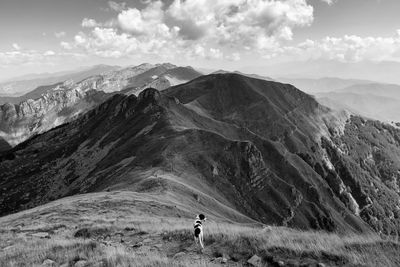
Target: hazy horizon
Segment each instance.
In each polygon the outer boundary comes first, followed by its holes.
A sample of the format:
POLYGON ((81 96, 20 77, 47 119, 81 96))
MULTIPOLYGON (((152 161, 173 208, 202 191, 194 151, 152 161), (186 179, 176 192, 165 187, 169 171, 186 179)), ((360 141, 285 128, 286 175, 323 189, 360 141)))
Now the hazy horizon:
MULTIPOLYGON (((293 70, 287 74, 308 78, 314 75, 333 77, 362 79, 375 70, 368 70, 372 62, 376 64, 394 62, 397 71, 400 60, 400 19, 395 11, 400 9, 400 2, 395 0, 286 0, 278 1, 256 0, 211 1, 207 0, 195 1, 161 0, 137 1, 75 0, 71 1, 51 0, 3 0, 0 4, 0 29, 2 36, 0 47, 0 81, 32 73, 49 73, 72 70, 99 64, 126 66, 147 62, 152 63, 169 62, 177 65, 201 68, 235 70, 269 76, 285 76, 285 68, 267 71, 275 66, 290 66, 294 69, 297 65, 323 61, 328 62, 332 67, 326 67, 326 73, 317 73, 310 69, 306 72, 293 70), (343 76, 337 66, 349 66, 343 76), (367 70, 359 72, 351 66, 359 66, 367 70)), ((377 77, 379 82, 400 82, 392 77, 377 77)))

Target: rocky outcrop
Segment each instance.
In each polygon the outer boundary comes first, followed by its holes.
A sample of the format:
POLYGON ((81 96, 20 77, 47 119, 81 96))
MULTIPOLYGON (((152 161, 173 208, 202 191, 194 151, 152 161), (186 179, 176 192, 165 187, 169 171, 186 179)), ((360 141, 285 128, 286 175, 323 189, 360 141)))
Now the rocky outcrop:
POLYGON ((57 86, 37 99, 29 99, 18 104, 5 104, 0 107, 0 136, 12 145, 15 145, 36 134, 39 134, 73 119, 78 115, 89 110, 106 99, 106 95, 101 92, 85 91, 73 87, 67 82, 57 86))

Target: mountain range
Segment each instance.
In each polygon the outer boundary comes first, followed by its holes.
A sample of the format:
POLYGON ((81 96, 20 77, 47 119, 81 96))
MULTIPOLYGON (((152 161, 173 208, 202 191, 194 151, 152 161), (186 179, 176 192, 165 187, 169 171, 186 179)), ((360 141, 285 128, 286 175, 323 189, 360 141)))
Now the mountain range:
POLYGON ((399 109, 400 101, 400 86, 395 84, 387 84, 364 80, 345 79, 333 78, 309 79, 298 79, 280 78, 279 81, 293 84, 300 89, 315 96, 320 103, 335 110, 346 110, 354 114, 368 118, 382 121, 396 125, 400 120, 400 113, 399 109))
POLYGON ((376 232, 389 236, 396 236, 400 230, 399 175, 400 131, 389 125, 341 112, 336 112, 319 104, 314 98, 290 85, 230 73, 201 76, 187 83, 170 87, 162 91, 150 87, 135 95, 116 94, 92 110, 72 121, 29 139, 1 155, 0 168, 1 207, 0 216, 30 208, 67 196, 85 193, 126 190, 146 195, 157 195, 191 205, 194 210, 202 210, 211 216, 233 221, 256 221, 266 224, 349 233, 369 233, 376 232))
POLYGON ((80 69, 82 70, 67 71, 55 73, 35 74, 16 77, 10 80, 1 82, 0 85, 0 97, 9 97, 11 98, 20 96, 29 92, 40 86, 45 86, 65 81, 70 80, 74 82, 78 82, 94 75, 101 74, 108 71, 120 69, 120 67, 116 66, 100 65, 97 65, 85 68, 80 69))
POLYGON ((343 90, 348 87, 353 86, 357 86, 375 83, 372 81, 364 80, 348 79, 344 79, 332 77, 327 77, 315 79, 307 78, 288 78, 282 77, 277 79, 280 82, 292 84, 301 90, 307 93, 312 94, 325 93, 343 90))
POLYGON ((372 61, 350 62, 343 62, 335 60, 311 59, 310 60, 296 61, 292 61, 280 63, 271 63, 267 65, 262 65, 242 66, 242 69, 249 73, 250 72, 260 74, 262 75, 266 73, 272 77, 287 77, 297 79, 297 78, 318 79, 322 77, 340 77, 341 79, 372 80, 379 83, 385 83, 400 84, 400 79, 397 74, 400 70, 400 63, 395 61, 384 61, 378 62, 372 61))
MULTIPOLYGON (((189 67, 178 67, 171 64, 160 64, 156 65, 148 64, 143 64, 139 65, 115 70, 114 67, 109 67, 101 66, 102 69, 112 69, 76 82, 72 80, 60 81, 56 84, 40 86, 33 90, 19 97, 0 97, 0 136, 11 145, 15 145, 36 134, 44 132, 65 122, 71 121, 79 115, 93 108, 117 92, 128 94, 137 94, 142 90, 150 86, 161 90, 173 85, 186 82, 201 75, 193 69, 189 67)), ((90 74, 86 70, 82 73, 75 73, 75 79, 78 77, 85 77, 90 74)), ((99 69, 99 67, 94 67, 90 73, 95 69, 99 69)))

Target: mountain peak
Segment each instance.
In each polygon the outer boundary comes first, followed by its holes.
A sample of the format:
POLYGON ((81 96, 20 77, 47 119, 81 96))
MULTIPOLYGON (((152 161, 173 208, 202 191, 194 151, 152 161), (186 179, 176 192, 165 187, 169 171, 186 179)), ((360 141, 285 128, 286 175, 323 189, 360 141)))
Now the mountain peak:
POLYGON ((138 101, 140 102, 147 101, 152 101, 156 102, 160 99, 161 95, 160 91, 156 90, 158 89, 151 88, 147 88, 140 93, 139 93, 138 97, 138 101))
POLYGON ((156 64, 156 66, 161 66, 167 69, 169 69, 176 68, 177 66, 173 64, 166 62, 167 63, 156 64))

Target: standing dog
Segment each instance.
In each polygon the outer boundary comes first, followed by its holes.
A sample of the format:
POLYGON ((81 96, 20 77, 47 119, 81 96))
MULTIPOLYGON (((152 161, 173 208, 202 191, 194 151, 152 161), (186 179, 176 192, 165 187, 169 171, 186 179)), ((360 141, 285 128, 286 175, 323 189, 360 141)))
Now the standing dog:
POLYGON ((199 243, 201 247, 202 251, 204 249, 203 236, 203 224, 206 220, 206 218, 203 214, 198 214, 194 223, 194 237, 196 245, 198 243, 199 243))

